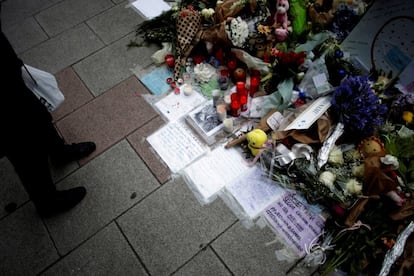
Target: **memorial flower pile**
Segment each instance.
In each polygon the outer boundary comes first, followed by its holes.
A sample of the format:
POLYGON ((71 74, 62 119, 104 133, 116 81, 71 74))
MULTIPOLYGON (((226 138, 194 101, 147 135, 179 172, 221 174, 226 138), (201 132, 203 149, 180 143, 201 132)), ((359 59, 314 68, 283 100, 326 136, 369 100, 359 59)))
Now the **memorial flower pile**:
MULTIPOLYGON (((205 83, 218 76, 234 81, 233 72, 244 72, 243 80, 252 72, 259 72, 260 87, 256 93, 248 96, 265 98, 258 109, 277 109, 283 118, 279 125, 286 127, 316 100, 326 97, 329 107, 306 129, 274 129, 267 132, 269 138, 254 159, 275 184, 291 190, 306 199, 307 203, 321 208, 321 215, 326 219, 324 230, 313 243, 308 245, 307 255, 298 261, 296 265, 314 266, 315 270, 325 276, 338 269, 349 275, 378 275, 381 269, 387 268, 394 273, 403 271, 403 267, 413 267, 413 254, 409 250, 400 258, 391 258, 386 254, 399 247, 404 248, 404 243, 399 241, 399 237, 414 219, 414 94, 396 86, 396 80, 391 73, 374 70, 364 75, 345 54, 340 45, 372 3, 367 0, 344 1, 310 0, 251 0, 199 1, 183 0, 174 2, 172 9, 151 20, 143 22, 137 29, 137 36, 142 35, 145 42, 171 45, 169 54, 175 56, 174 79, 180 79, 185 72, 191 74, 196 82, 205 83), (267 99, 278 99, 278 105, 273 102, 267 99), (283 14, 277 8, 284 5, 283 14)), ((409 238, 406 247, 414 245, 413 239, 409 238)), ((137 46, 134 41, 129 46, 137 46)))

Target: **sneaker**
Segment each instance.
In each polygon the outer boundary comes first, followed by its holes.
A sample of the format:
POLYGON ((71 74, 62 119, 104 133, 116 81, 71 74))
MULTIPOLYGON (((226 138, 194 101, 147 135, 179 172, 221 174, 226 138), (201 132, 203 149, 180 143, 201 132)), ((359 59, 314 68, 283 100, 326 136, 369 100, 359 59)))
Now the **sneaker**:
POLYGON ((89 155, 94 151, 96 150, 96 144, 93 142, 80 142, 82 143, 65 144, 61 150, 57 153, 56 153, 52 156, 52 160, 54 163, 61 164, 67 163, 78 160, 85 157, 89 155))
POLYGON ((41 204, 37 204, 36 207, 38 212, 41 217, 49 217, 67 211, 71 209, 79 203, 85 197, 86 193, 86 189, 83 187, 76 187, 68 190, 56 191, 54 197, 46 202, 42 202, 41 204))

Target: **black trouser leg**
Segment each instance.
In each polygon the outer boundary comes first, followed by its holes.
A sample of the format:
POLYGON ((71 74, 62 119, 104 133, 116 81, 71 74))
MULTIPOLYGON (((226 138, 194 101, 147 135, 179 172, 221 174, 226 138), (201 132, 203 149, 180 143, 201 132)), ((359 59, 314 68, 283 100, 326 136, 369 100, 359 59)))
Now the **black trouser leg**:
POLYGON ((14 150, 7 153, 7 157, 13 165, 25 189, 36 206, 38 206, 46 202, 52 198, 56 190, 56 189, 51 177, 47 153, 41 149, 39 149, 32 145, 28 144, 26 145, 20 145, 18 150, 14 150))

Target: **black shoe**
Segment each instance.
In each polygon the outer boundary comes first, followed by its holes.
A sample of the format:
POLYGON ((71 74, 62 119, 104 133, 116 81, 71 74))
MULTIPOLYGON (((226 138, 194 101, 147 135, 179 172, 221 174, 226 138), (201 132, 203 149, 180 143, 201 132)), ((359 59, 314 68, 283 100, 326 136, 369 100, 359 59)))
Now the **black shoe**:
POLYGON ((86 189, 83 187, 76 187, 71 189, 62 191, 56 191, 54 197, 46 201, 36 204, 37 211, 41 217, 49 217, 69 210, 75 206, 85 197, 86 193, 86 189))
POLYGON ((52 161, 55 163, 60 164, 69 163, 69 162, 78 160, 87 156, 96 150, 96 144, 93 142, 82 142, 80 143, 66 144, 57 152, 52 155, 52 161))

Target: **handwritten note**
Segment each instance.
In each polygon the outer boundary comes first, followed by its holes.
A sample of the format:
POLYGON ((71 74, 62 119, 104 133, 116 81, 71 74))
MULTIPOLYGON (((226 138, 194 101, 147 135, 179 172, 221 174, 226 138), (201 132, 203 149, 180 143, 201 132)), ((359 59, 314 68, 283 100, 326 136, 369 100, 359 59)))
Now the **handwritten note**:
POLYGON ((317 213, 311 206, 306 203, 304 199, 294 194, 286 192, 279 200, 267 207, 263 214, 274 232, 283 237, 287 245, 289 245, 301 258, 306 254, 305 247, 309 245, 322 231, 324 226, 324 219, 320 216, 317 213))
POLYGON ((206 203, 210 202, 213 197, 222 189, 224 188, 226 184, 230 183, 249 168, 248 165, 237 150, 233 148, 225 149, 224 146, 219 146, 211 152, 194 162, 183 170, 185 178, 197 194, 200 200, 206 203))
POLYGON ((147 140, 173 173, 176 173, 188 165, 193 161, 206 153, 207 149, 196 135, 191 130, 187 125, 179 121, 171 122, 161 128, 148 137, 147 140))
MULTIPOLYGON (((181 118, 199 105, 208 100, 199 93, 195 92, 187 96, 183 93, 177 94, 171 93, 164 97, 153 105, 161 112, 164 117, 170 121, 175 121, 181 118)), ((183 91, 185 84, 181 88, 183 91)))
POLYGON ((267 177, 263 175, 263 170, 258 166, 253 166, 235 180, 226 186, 225 189, 238 203, 245 213, 250 219, 254 219, 258 217, 263 210, 270 204, 279 198, 284 194, 284 189, 282 188, 267 177))

